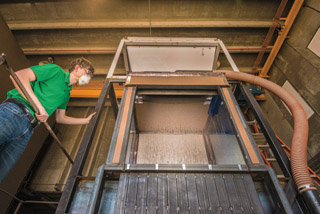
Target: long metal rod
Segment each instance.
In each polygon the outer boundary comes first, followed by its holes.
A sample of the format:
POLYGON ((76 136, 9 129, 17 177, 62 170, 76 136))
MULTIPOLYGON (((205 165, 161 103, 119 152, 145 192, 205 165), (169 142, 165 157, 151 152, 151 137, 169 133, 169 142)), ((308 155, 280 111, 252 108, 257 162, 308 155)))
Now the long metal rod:
POLYGON ((13 198, 19 202, 21 202, 21 199, 20 199, 14 195, 5 190, 1 188, 0 187, 0 191, 8 195, 13 198))
POLYGON ((279 213, 285 213, 289 214, 294 213, 288 200, 279 182, 273 169, 267 166, 269 178, 268 176, 266 176, 266 180, 268 185, 271 190, 271 192, 274 201, 281 202, 276 204, 278 205, 276 209, 279 213), (268 181, 269 179, 269 183, 268 181))
POLYGON ((223 52, 225 55, 233 70, 234 71, 239 72, 239 70, 232 58, 230 54, 224 44, 221 40, 218 40, 221 48, 222 48, 223 52))
POLYGON ((114 60, 113 60, 107 75, 107 78, 111 78, 112 77, 118 62, 118 60, 123 49, 124 44, 125 40, 123 38, 120 42, 120 43, 114 57, 114 60))
POLYGON ((112 172, 162 172, 180 172, 191 173, 202 172, 214 173, 243 172, 256 173, 268 171, 266 165, 240 164, 225 164, 221 165, 201 164, 105 164, 105 170, 112 172))
MULTIPOLYGON (((20 80, 17 76, 13 70, 8 64, 5 58, 5 54, 2 53, 0 57, 1 58, 0 62, 1 62, 0 64, 4 64, 6 68, 15 81, 25 97, 26 97, 27 100, 31 105, 35 111, 36 114, 40 113, 39 112, 39 110, 32 100, 30 96, 23 85, 20 80)), ((72 159, 66 150, 63 146, 61 142, 55 134, 48 123, 47 122, 43 122, 49 132, 56 141, 63 152, 71 163, 72 164, 73 164, 73 160, 72 159)))

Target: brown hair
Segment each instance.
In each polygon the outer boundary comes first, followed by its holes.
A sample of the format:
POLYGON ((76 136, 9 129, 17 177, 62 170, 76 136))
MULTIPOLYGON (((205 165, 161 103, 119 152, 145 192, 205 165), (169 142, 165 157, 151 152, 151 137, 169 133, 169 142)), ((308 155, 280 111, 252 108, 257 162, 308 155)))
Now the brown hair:
POLYGON ((69 70, 69 74, 70 73, 74 70, 76 65, 78 65, 82 68, 84 68, 88 70, 88 71, 92 73, 93 76, 95 69, 92 63, 88 60, 82 57, 80 58, 74 59, 71 63, 69 70))

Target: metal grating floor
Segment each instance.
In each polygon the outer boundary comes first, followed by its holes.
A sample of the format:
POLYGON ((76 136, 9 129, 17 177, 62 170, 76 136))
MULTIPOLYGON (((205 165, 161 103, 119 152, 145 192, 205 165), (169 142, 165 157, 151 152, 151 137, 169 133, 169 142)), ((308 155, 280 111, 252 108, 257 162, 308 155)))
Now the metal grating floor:
POLYGON ((167 173, 122 173, 120 176, 119 186, 115 208, 115 213, 207 213, 264 213, 253 183, 251 176, 247 174, 201 174, 167 173))

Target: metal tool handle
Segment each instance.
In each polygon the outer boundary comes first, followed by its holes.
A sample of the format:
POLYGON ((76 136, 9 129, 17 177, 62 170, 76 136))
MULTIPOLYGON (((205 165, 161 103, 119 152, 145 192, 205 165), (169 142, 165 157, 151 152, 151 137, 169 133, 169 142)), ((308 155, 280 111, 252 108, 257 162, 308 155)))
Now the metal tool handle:
POLYGON ((23 85, 22 84, 20 80, 17 76, 13 70, 8 64, 6 60, 5 55, 3 52, 1 55, 0 64, 4 64, 6 68, 15 81, 25 97, 26 97, 26 99, 31 105, 35 111, 35 113, 39 114, 39 110, 32 100, 30 96, 23 85))
MULTIPOLYGON (((31 105, 35 111, 36 114, 39 114, 39 110, 35 104, 34 103, 30 96, 23 85, 20 80, 17 76, 13 70, 8 64, 5 57, 6 56, 3 52, 0 56, 0 65, 3 64, 4 64, 6 68, 15 81, 25 97, 26 97, 27 100, 31 105)), ((70 162, 73 164, 73 160, 63 146, 61 142, 55 134, 48 123, 47 122, 43 122, 49 132, 52 136, 57 142, 60 148, 64 153, 70 162)))

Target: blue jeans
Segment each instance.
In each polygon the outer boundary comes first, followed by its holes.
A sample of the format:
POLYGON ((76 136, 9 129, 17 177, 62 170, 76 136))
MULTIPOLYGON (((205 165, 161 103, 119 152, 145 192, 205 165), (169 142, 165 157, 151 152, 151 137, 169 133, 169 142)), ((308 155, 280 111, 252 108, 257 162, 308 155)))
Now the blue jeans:
POLYGON ((12 103, 2 103, 0 106, 0 184, 2 182, 9 172, 14 166, 17 162, 24 151, 28 142, 32 135, 34 130, 31 125, 29 120, 24 112, 16 105, 12 103))

